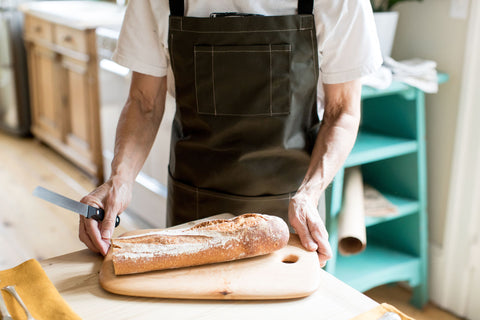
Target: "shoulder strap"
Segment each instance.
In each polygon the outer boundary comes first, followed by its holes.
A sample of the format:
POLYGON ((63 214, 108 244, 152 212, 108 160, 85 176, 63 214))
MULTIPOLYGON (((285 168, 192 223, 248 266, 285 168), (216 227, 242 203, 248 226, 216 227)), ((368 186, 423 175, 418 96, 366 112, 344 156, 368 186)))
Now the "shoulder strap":
POLYGON ((314 0, 298 0, 298 14, 312 14, 313 12, 313 8, 314 0))
POLYGON ((170 14, 172 16, 184 16, 184 0, 169 0, 170 14))
MULTIPOLYGON (((184 16, 184 0, 169 0, 170 12, 171 16, 184 16)), ((313 10, 313 6, 314 0, 298 0, 298 14, 312 14, 313 10)))

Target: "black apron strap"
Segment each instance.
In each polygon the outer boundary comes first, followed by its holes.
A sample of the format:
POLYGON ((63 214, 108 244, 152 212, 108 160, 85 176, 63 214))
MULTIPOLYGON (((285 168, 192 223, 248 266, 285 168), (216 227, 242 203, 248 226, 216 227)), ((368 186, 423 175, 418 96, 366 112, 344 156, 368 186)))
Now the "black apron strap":
POLYGON ((169 0, 170 14, 172 16, 184 16, 184 0, 169 0))
POLYGON ((314 0, 298 0, 298 14, 312 14, 313 12, 313 8, 314 0))
MULTIPOLYGON (((171 16, 184 16, 184 0, 169 0, 170 12, 171 16)), ((298 0, 298 14, 312 14, 313 10, 313 6, 314 0, 298 0)))

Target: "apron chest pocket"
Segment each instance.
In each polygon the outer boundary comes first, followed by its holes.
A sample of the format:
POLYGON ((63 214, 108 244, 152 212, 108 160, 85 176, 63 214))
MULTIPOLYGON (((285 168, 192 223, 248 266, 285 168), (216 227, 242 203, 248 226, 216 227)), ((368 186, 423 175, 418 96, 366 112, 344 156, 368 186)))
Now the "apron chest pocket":
POLYGON ((224 116, 276 116, 289 114, 290 108, 290 85, 289 81, 291 45, 287 44, 272 45, 226 46, 198 45, 194 46, 195 82, 197 109, 198 114, 224 116))

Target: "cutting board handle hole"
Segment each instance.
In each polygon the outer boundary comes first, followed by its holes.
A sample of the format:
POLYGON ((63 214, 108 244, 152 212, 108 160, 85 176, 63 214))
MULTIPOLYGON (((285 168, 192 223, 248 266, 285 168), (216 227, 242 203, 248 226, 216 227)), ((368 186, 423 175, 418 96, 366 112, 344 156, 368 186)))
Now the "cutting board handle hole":
POLYGON ((291 254, 291 255, 286 256, 282 261, 284 263, 291 264, 296 263, 299 259, 300 258, 296 255, 291 254))

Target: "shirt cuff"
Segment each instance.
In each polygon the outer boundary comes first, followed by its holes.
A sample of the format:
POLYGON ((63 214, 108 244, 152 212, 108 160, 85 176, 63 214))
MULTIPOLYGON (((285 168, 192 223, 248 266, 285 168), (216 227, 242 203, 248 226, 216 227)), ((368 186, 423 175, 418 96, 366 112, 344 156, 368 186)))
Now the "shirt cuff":
POLYGON ((356 68, 344 71, 336 72, 322 72, 322 79, 323 83, 328 84, 334 84, 343 83, 351 81, 362 78, 362 77, 375 72, 381 67, 383 61, 380 59, 369 65, 364 65, 356 68))
POLYGON ((134 59, 130 59, 130 58, 121 54, 117 51, 115 51, 112 57, 113 61, 135 72, 153 76, 158 77, 162 77, 167 75, 167 67, 161 67, 163 66, 145 64, 134 59))

